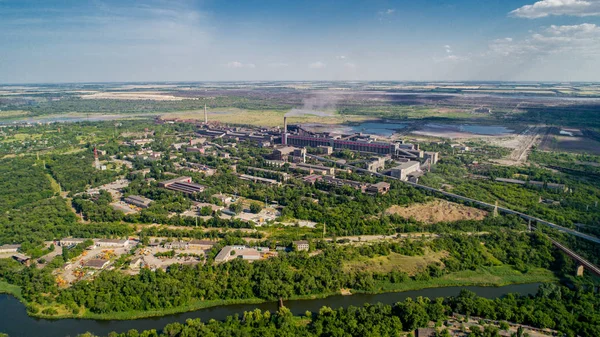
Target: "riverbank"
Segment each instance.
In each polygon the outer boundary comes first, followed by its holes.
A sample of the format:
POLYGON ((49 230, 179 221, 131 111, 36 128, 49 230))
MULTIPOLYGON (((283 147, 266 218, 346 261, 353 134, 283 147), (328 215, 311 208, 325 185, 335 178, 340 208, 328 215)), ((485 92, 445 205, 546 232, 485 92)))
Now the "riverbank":
MULTIPOLYGON (((0 315, 3 319, 0 324, 0 331, 7 333, 12 337, 27 337, 43 335, 48 337, 76 336, 87 331, 97 336, 108 336, 111 332, 124 333, 132 329, 140 331, 155 330, 160 331, 167 325, 173 323, 183 323, 190 319, 200 319, 203 323, 211 320, 223 321, 236 316, 240 317, 246 312, 258 310, 272 313, 277 310, 277 302, 220 306, 183 313, 150 318, 131 320, 116 320, 110 321, 86 319, 68 319, 50 320, 33 318, 28 315, 22 303, 14 297, 9 295, 0 295, 0 315)), ((333 309, 355 307, 361 307, 367 304, 377 304, 392 305, 410 298, 414 299, 421 296, 431 298, 449 297, 458 296, 462 290, 468 290, 483 298, 492 299, 498 298, 511 293, 523 296, 536 294, 541 283, 531 283, 529 284, 512 285, 501 287, 446 287, 422 290, 380 294, 376 295, 364 294, 355 294, 351 296, 336 295, 321 299, 307 300, 285 301, 285 305, 294 316, 301 316, 308 312, 315 313, 326 307, 333 309)))
MULTIPOLYGON (((516 284, 557 282, 558 278, 550 271, 540 268, 532 268, 526 273, 521 273, 508 265, 492 267, 481 267, 474 271, 469 270, 452 273, 425 281, 410 280, 400 283, 376 282, 374 290, 365 292, 350 290, 351 293, 360 294, 360 293, 371 294, 394 293, 435 288, 476 286, 493 287, 499 287, 516 284)), ((174 308, 146 311, 138 311, 120 312, 99 314, 90 312, 82 307, 78 314, 74 314, 62 306, 58 305, 41 307, 37 313, 27 313, 32 317, 48 319, 70 319, 117 320, 131 320, 177 314, 215 307, 244 304, 258 304, 272 302, 259 298, 220 300, 204 301, 198 300, 187 305, 174 308), (47 315, 42 313, 45 308, 54 308, 59 314, 57 315, 47 315)), ((341 294, 340 292, 301 296, 295 296, 285 299, 286 301, 322 299, 341 294)))
POLYGON ((7 283, 6 281, 0 280, 0 294, 8 294, 13 296, 20 300, 22 302, 24 302, 24 299, 22 297, 22 292, 20 287, 18 286, 7 283))

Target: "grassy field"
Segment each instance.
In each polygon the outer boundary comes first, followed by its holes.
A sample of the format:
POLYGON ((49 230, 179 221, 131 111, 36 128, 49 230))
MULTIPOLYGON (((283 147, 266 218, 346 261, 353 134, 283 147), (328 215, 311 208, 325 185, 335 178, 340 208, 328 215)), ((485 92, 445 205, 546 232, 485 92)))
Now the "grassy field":
POLYGON ((0 293, 13 295, 17 298, 22 300, 22 296, 21 289, 20 287, 13 285, 10 284, 4 281, 0 280, 0 293))
POLYGON ((283 226, 272 226, 267 226, 258 228, 258 232, 259 231, 264 234, 266 238, 273 240, 288 240, 286 239, 295 240, 300 240, 305 234, 321 233, 322 230, 317 231, 314 229, 307 227, 283 226))
POLYGON ((51 184, 51 189, 52 187, 53 192, 58 193, 60 193, 61 189, 59 184, 50 174, 46 174, 46 175, 49 180, 51 184))
POLYGON ((400 271, 405 272, 409 275, 414 275, 423 270, 430 264, 440 262, 442 258, 446 257, 448 253, 444 251, 438 252, 427 251, 423 256, 406 256, 395 253, 391 253, 387 256, 379 256, 372 258, 365 257, 344 263, 344 270, 347 272, 357 272, 364 271, 380 273, 388 273, 392 271, 400 271))
POLYGON ((5 118, 23 117, 29 115, 29 112, 21 110, 8 110, 4 111, 0 111, 0 119, 5 118))
MULTIPOLYGON (((217 108, 215 112, 208 111, 208 117, 209 121, 217 121, 222 123, 259 126, 274 127, 279 126, 283 127, 283 117, 289 111, 263 110, 248 110, 233 108, 217 108)), ((348 116, 332 113, 332 116, 325 117, 317 116, 288 117, 288 124, 305 123, 339 124, 347 122, 356 122, 368 119, 368 116, 348 116)), ((204 112, 203 111, 190 111, 170 113, 163 115, 164 118, 175 118, 204 120, 204 112)))
POLYGON ((42 138, 43 134, 33 134, 17 133, 4 139, 2 142, 18 142, 29 141, 38 139, 42 138))
POLYGON ((481 267, 476 270, 470 270, 451 273, 439 278, 435 278, 427 281, 417 281, 411 280, 406 282, 394 284, 381 282, 377 286, 377 290, 373 293, 397 292, 417 290, 431 288, 466 286, 492 286, 497 287, 512 284, 540 283, 551 282, 557 282, 558 278, 550 271, 542 268, 537 268, 531 269, 526 273, 522 273, 514 269, 510 266, 504 265, 505 266, 485 267, 481 267))

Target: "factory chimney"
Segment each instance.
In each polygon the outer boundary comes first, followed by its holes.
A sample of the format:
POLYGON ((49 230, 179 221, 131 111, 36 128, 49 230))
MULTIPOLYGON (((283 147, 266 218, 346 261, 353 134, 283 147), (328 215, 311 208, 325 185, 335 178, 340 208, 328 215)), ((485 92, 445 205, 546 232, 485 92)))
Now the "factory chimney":
POLYGON ((287 117, 284 116, 284 123, 282 137, 282 144, 287 145, 287 117))
POLYGON ((95 160, 94 161, 94 165, 96 169, 100 169, 101 167, 98 156, 98 154, 97 149, 95 144, 94 146, 94 156, 95 160))
POLYGON ((207 124, 208 124, 207 108, 206 104, 205 103, 204 112, 204 123, 207 124))

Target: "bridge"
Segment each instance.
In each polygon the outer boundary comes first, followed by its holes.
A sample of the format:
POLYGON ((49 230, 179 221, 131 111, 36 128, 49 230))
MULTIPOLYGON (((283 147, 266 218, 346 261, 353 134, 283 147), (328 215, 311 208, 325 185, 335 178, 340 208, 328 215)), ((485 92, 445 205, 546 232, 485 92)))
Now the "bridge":
POLYGON ((553 245, 562 251, 567 255, 579 263, 576 275, 582 277, 584 268, 588 270, 591 273, 599 277, 600 277, 600 268, 599 268, 583 258, 568 248, 556 241, 550 238, 553 245))

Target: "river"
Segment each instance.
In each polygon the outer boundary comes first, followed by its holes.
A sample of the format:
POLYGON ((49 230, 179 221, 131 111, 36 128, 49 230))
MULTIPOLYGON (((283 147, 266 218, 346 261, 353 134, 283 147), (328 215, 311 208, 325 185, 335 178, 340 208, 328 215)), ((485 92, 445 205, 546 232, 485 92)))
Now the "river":
MULTIPOLYGON (((62 337, 69 336, 73 337, 80 333, 91 332, 102 337, 113 331, 125 332, 131 329, 144 330, 155 329, 159 330, 169 323, 178 322, 184 322, 188 319, 199 318, 205 322, 211 319, 222 320, 229 316, 256 309, 275 311, 277 307, 276 302, 257 304, 231 305, 208 308, 186 313, 143 319, 119 321, 101 321, 81 319, 73 319, 51 320, 33 318, 27 315, 24 305, 15 298, 9 295, 1 294, 0 299, 0 332, 6 333, 11 337, 62 337)), ((306 311, 317 312, 322 306, 328 306, 332 308, 347 307, 351 305, 361 306, 365 303, 377 303, 392 304, 408 298, 422 296, 432 298, 454 296, 458 295, 461 289, 468 289, 483 297, 490 298, 500 297, 509 293, 528 294, 535 294, 540 284, 532 284, 510 285, 502 287, 454 287, 436 288, 413 291, 372 295, 364 294, 357 294, 349 296, 333 296, 323 299, 287 301, 283 303, 296 315, 303 315, 306 311)))

